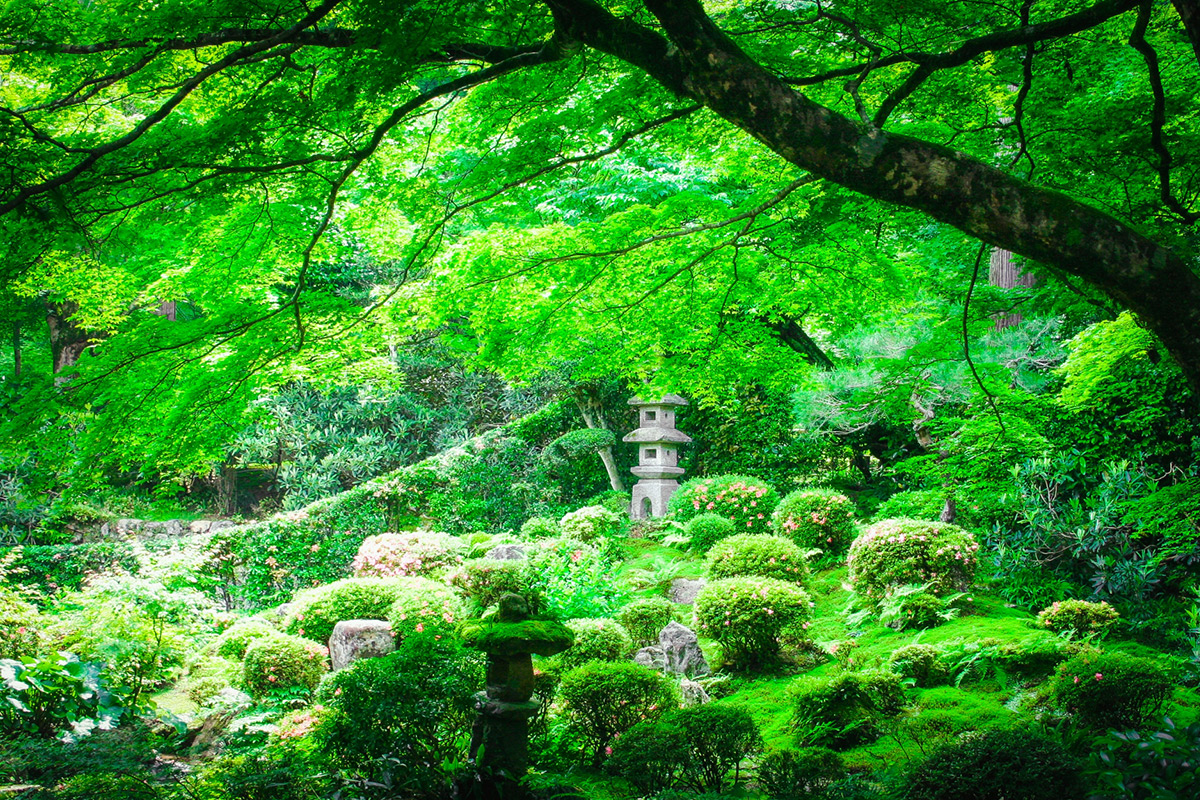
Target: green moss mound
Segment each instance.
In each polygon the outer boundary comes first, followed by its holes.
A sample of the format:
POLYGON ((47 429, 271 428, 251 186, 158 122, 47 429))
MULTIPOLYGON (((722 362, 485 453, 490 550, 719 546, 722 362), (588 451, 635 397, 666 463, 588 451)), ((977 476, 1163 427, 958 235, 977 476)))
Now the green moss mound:
POLYGON ((457 629, 466 645, 490 653, 507 656, 523 653, 530 653, 542 656, 552 656, 571 647, 575 640, 574 633, 562 623, 554 620, 527 620, 519 622, 493 622, 473 620, 462 623, 457 629))

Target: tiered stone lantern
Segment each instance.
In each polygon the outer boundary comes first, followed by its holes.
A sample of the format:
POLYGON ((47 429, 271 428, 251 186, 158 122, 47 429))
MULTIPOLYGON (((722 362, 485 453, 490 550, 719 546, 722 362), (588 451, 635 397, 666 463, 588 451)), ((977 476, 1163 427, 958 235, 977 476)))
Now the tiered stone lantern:
POLYGON ((676 408, 688 405, 684 398, 674 393, 656 400, 644 400, 635 396, 628 403, 638 409, 639 428, 623 437, 623 441, 637 444, 639 448, 639 464, 630 471, 640 479, 633 487, 630 517, 636 519, 664 516, 667 512, 667 503, 679 486, 677 479, 685 473, 678 465, 680 445, 691 442, 691 438, 676 429, 676 408))

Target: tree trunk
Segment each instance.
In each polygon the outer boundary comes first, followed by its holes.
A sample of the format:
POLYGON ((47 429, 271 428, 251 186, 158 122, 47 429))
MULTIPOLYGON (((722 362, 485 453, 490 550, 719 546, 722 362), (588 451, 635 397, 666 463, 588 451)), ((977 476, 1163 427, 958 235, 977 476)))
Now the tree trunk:
MULTIPOLYGON (((1031 273, 1021 271, 1012 258, 1013 254, 1009 251, 999 248, 994 248, 989 259, 989 284, 1000 288, 1011 289, 1018 286, 1027 287, 1034 287, 1037 282, 1037 277, 1031 273)), ((1000 330, 1017 325, 1023 320, 1023 316, 1018 311, 1007 314, 997 314, 994 319, 994 329, 1000 330)))
MULTIPOLYGON (((915 391, 910 398, 910 403, 919 416, 913 423, 913 430, 921 447, 927 451, 932 451, 935 443, 928 423, 933 420, 935 413, 933 405, 923 406, 919 397, 915 391)), ((938 518, 945 523, 953 523, 956 517, 956 504, 954 498, 954 487, 952 478, 943 472, 944 504, 938 518)), ((938 449, 937 454, 937 462, 940 468, 950 453, 944 449, 938 449)))
POLYGON ((78 304, 72 302, 54 303, 47 300, 46 305, 54 372, 56 383, 63 383, 70 379, 69 369, 74 366, 93 338, 90 334, 75 324, 71 317, 78 312, 78 304))
MULTIPOLYGON (((610 430, 604 414, 602 401, 597 390, 591 386, 577 386, 573 391, 575 402, 587 427, 591 429, 599 429, 610 430)), ((624 493, 626 491, 615 461, 611 446, 597 451, 607 473, 612 490, 624 493)))
POLYGON ((232 463, 226 462, 219 468, 218 481, 218 503, 219 513, 225 516, 234 516, 237 512, 237 469, 232 463))
POLYGON ((12 324, 12 345, 14 357, 14 382, 19 382, 21 377, 22 368, 21 329, 20 321, 14 320, 12 324))
MULTIPOLYGON (((813 174, 870 197, 919 210, 986 243, 1052 265, 1085 280, 1130 309, 1163 341, 1195 391, 1200 391, 1200 278, 1183 258, 1114 217, 1060 193, 1028 182, 959 151, 853 120, 815 102, 754 61, 706 15, 698 0, 645 0, 646 7, 659 21, 667 37, 628 18, 617 18, 593 0, 545 0, 555 14, 560 37, 592 46, 643 70, 671 91, 698 101, 793 164, 813 174)), ((1105 1, 1054 23, 1057 36, 1076 34, 1134 8, 1132 0, 1105 1)))

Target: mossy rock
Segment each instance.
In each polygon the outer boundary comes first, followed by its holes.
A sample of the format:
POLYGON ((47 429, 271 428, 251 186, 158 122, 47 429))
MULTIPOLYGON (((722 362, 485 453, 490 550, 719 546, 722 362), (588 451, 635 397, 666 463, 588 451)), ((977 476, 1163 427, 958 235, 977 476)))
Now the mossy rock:
POLYGON ((542 656, 550 656, 566 650, 574 644, 574 633, 560 622, 551 620, 528 620, 517 622, 493 622, 474 620, 463 623, 459 628, 459 632, 468 646, 490 653, 505 656, 530 653, 542 656))

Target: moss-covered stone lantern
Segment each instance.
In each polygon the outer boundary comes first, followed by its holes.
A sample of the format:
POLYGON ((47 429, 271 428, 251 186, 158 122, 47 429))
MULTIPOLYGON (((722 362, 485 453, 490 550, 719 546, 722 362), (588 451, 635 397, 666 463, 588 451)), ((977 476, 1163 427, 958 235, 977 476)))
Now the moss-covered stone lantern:
POLYGON ((574 645, 574 634, 558 621, 530 619, 526 600, 518 594, 506 594, 501 597, 496 614, 491 619, 464 622, 459 629, 466 644, 487 653, 486 691, 478 696, 476 706, 478 713, 471 739, 470 756, 476 763, 482 781, 498 784, 487 787, 508 797, 528 768, 528 720, 538 710, 538 703, 531 700, 536 685, 531 655, 551 656, 574 645))
POLYGON ((691 438, 676 429, 676 408, 688 405, 684 398, 676 394, 669 394, 661 398, 646 400, 636 397, 628 402, 638 410, 639 428, 623 437, 623 441, 637 444, 639 449, 639 464, 630 471, 640 479, 633 487, 630 515, 634 520, 666 515, 669 498, 678 488, 678 478, 685 473, 678 465, 680 445, 691 442, 691 438))

